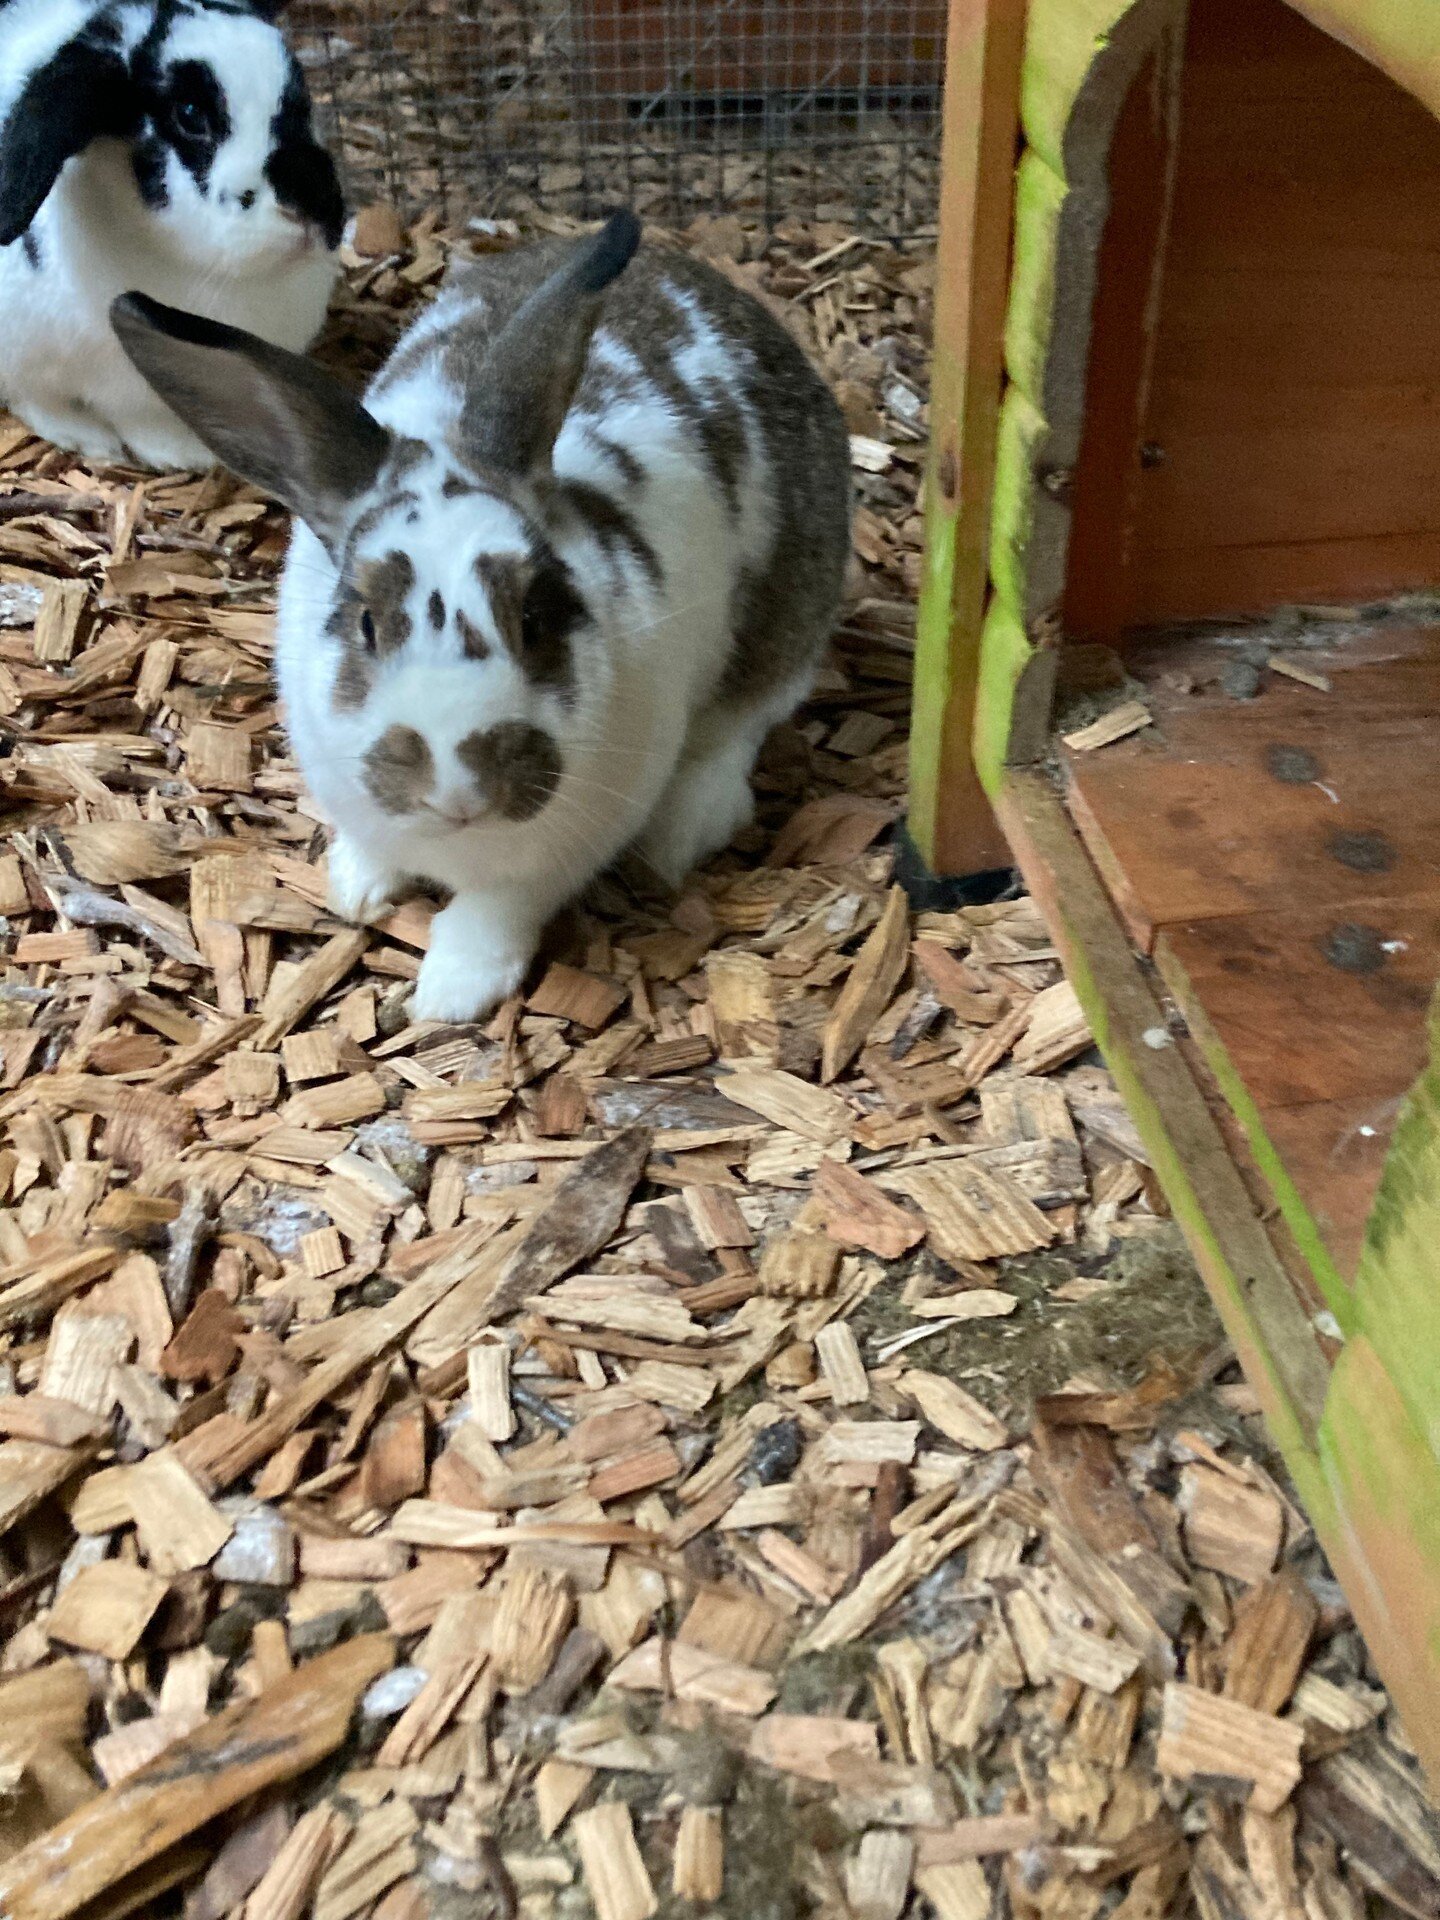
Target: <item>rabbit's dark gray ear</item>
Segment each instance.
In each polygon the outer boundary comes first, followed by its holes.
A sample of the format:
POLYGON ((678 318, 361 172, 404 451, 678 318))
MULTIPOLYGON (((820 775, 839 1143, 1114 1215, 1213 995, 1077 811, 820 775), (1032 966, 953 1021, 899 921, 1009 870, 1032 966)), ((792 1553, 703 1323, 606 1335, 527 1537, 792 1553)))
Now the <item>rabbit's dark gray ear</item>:
POLYGON ((125 62, 118 50, 81 38, 61 48, 29 78, 18 95, 0 133, 0 245, 10 245, 29 229, 66 162, 101 137, 124 137, 139 128, 139 98, 125 62))
POLYGON ((253 12, 267 20, 275 20, 288 4, 288 0, 249 0, 249 4, 253 12))
POLYGON ((545 469, 581 378, 590 342, 602 310, 604 292, 631 261, 641 239, 641 225, 632 213, 622 210, 611 215, 599 232, 578 243, 555 271, 525 301, 493 340, 474 390, 467 395, 459 428, 464 453, 476 466, 524 476, 545 469))
POLYGON ((390 448, 390 435, 344 387, 310 361, 242 331, 165 306, 133 291, 113 302, 111 324, 132 363, 223 464, 290 507, 332 551, 343 537, 354 503, 370 487, 390 448))

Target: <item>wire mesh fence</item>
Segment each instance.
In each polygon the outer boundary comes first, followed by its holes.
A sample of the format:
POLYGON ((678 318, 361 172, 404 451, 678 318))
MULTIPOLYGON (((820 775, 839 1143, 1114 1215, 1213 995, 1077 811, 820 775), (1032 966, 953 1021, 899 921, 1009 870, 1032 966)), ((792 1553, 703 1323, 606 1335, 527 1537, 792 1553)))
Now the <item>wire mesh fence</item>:
POLYGON ((587 218, 622 200, 648 218, 682 228, 701 213, 833 221, 888 237, 909 239, 934 231, 946 0, 303 0, 290 10, 316 99, 354 200, 385 198, 411 211, 438 204, 446 214, 499 217, 537 203, 548 210, 587 218))

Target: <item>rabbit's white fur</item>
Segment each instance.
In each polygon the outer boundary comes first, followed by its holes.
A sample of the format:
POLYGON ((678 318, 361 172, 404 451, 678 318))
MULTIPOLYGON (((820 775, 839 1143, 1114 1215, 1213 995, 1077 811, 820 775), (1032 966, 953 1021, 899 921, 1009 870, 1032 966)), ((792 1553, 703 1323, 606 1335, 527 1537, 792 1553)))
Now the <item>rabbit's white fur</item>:
MULTIPOLYGON (((133 138, 100 137, 69 159, 22 237, 0 248, 0 399, 41 436, 99 463, 122 461, 163 469, 206 467, 213 456, 126 360, 109 325, 109 309, 117 296, 136 288, 170 305, 224 320, 298 352, 320 331, 337 271, 334 241, 284 207, 266 174, 279 107, 294 70, 278 28, 254 14, 189 3, 173 17, 157 56, 166 63, 202 63, 216 74, 230 122, 203 189, 162 141, 155 164, 166 204, 148 205, 137 182, 133 138)), ((6 120, 34 74, 104 15, 113 22, 119 56, 129 62, 154 25, 155 0, 10 0, 0 7, 0 124, 6 120)))
POLYGON ((244 420, 256 372, 221 339, 174 316, 116 315, 126 345, 165 392, 211 389, 207 427, 224 411, 237 424, 215 432, 215 449, 300 508, 280 597, 276 663, 292 741, 306 781, 334 826, 332 904, 351 920, 377 918, 416 875, 451 890, 421 969, 412 1012, 432 1021, 474 1019, 520 987, 548 919, 632 843, 671 884, 751 819, 750 773, 764 735, 806 695, 839 600, 849 539, 848 443, 837 405, 776 320, 717 274, 682 256, 646 252, 623 274, 637 230, 620 215, 582 247, 546 246, 479 263, 411 331, 360 407, 340 398, 330 479, 323 477, 319 434, 301 476, 277 468, 244 420))

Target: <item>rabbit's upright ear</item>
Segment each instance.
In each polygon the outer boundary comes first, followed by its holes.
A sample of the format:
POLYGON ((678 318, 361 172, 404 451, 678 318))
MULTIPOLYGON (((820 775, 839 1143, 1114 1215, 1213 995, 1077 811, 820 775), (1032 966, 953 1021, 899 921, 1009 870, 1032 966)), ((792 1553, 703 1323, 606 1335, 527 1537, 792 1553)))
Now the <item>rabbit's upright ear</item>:
POLYGON ((374 480, 390 448, 390 435, 343 386, 310 361, 237 329, 174 309, 136 292, 114 301, 110 317, 122 347, 140 373, 221 462, 292 509, 333 552, 343 538, 354 504, 374 480))
POLYGON ((82 38, 66 44, 32 74, 19 93, 0 132, 0 245, 11 244, 27 231, 67 161, 101 137, 124 137, 138 129, 141 103, 125 61, 117 50, 82 38))
POLYGON ((458 432, 464 453, 478 467, 524 476, 545 471, 584 369, 591 339, 601 314, 605 291, 627 267, 641 240, 640 222, 624 209, 612 215, 598 232, 575 245, 553 274, 528 297, 492 341, 478 380, 466 397, 458 432))

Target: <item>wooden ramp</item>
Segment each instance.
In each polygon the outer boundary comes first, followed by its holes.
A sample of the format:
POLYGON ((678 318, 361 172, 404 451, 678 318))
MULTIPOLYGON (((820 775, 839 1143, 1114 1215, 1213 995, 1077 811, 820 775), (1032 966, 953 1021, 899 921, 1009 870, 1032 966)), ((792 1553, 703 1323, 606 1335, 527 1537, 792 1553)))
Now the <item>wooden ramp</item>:
POLYGON ((1227 690, 1258 657, 1256 636, 1140 645, 1125 658, 1155 724, 1098 752, 1063 750, 1071 814, 1139 949, 1152 956, 1246 1134, 1249 1149, 1327 1297, 1352 1281, 1399 1106, 1426 1063, 1426 1012, 1440 968, 1440 784, 1435 777, 1440 725, 1440 628, 1387 621, 1301 647, 1272 635, 1276 656, 1329 686, 1327 691, 1266 668, 1259 697, 1241 700, 1227 690))

